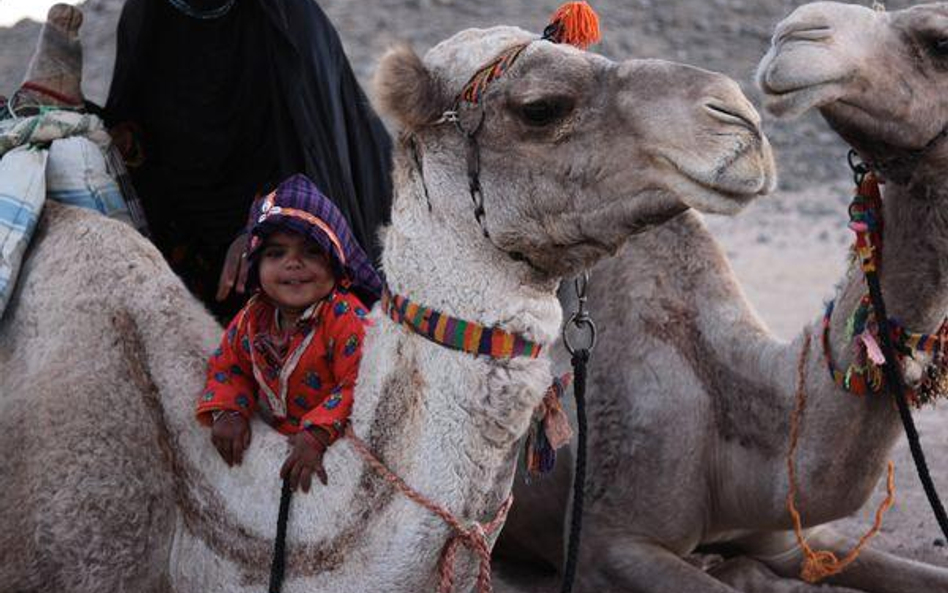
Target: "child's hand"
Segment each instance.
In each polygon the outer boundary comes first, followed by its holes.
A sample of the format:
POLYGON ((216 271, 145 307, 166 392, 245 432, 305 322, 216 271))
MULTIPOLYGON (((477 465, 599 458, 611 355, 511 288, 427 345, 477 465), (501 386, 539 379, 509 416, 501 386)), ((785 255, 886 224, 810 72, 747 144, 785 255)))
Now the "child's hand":
POLYGON ((312 477, 314 473, 325 486, 328 482, 327 475, 323 466, 323 457, 329 442, 329 436, 324 431, 317 429, 313 431, 304 430, 289 437, 292 450, 282 467, 280 473, 281 479, 288 479, 291 489, 295 491, 299 485, 303 492, 309 492, 312 477))
POLYGON ((241 464, 244 451, 250 446, 251 432, 249 424, 243 416, 237 413, 223 413, 213 424, 211 438, 214 445, 225 462, 230 466, 241 464))
POLYGON ((233 240, 227 251, 219 279, 218 289, 215 297, 218 302, 224 301, 233 290, 238 294, 244 294, 249 268, 245 257, 248 240, 248 233, 242 233, 233 240))

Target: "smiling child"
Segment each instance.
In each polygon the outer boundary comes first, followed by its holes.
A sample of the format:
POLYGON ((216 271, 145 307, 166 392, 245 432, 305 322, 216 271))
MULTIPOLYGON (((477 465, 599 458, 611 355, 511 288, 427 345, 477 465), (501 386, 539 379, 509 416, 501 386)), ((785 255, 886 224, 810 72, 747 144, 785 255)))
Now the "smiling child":
POLYGON ((261 201, 252 230, 248 258, 250 266, 249 282, 259 290, 228 326, 221 343, 209 361, 207 383, 197 407, 197 419, 211 428, 212 442, 228 465, 240 464, 251 439, 250 418, 255 414, 289 438, 291 450, 279 474, 295 488, 308 492, 314 474, 325 484, 328 480, 321 460, 326 450, 342 433, 351 411, 353 391, 358 372, 368 310, 352 289, 377 297, 382 283, 337 208, 303 175, 292 176, 261 201))

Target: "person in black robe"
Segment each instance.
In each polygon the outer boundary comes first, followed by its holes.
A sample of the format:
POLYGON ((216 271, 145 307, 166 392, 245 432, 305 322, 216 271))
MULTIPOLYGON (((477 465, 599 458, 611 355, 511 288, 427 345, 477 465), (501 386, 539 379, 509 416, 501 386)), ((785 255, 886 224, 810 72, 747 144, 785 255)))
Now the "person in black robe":
POLYGON ((132 181, 144 207, 152 238, 174 269, 219 319, 225 320, 242 306, 244 297, 231 289, 235 284, 250 204, 294 173, 305 173, 340 208, 370 259, 378 265, 377 228, 388 221, 391 198, 390 162, 391 139, 357 83, 335 29, 314 0, 127 0, 119 22, 115 69, 105 112, 106 121, 128 156, 132 181))

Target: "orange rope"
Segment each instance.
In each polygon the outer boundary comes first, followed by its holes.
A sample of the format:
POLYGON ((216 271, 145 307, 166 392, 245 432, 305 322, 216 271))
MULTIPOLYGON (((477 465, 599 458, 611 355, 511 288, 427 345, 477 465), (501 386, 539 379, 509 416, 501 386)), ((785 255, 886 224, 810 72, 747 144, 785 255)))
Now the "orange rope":
POLYGON ((358 454, 389 483, 408 498, 441 518, 456 534, 448 540, 442 551, 439 563, 439 593, 449 593, 453 590, 455 560, 459 546, 463 544, 477 555, 480 561, 477 582, 477 593, 492 593, 490 558, 491 551, 487 536, 498 530, 503 524, 513 501, 512 495, 508 496, 493 520, 485 524, 473 522, 468 526, 464 525, 445 508, 431 501, 409 486, 382 463, 369 449, 365 442, 356 436, 350 424, 346 429, 346 435, 358 454))
POLYGON ((801 578, 808 583, 816 583, 825 578, 839 573, 856 560, 864 547, 880 530, 884 513, 894 504, 895 487, 893 462, 888 462, 887 489, 887 497, 876 511, 874 525, 859 541, 855 547, 841 560, 830 550, 813 550, 803 536, 801 516, 795 505, 796 485, 796 471, 794 458, 799 436, 800 420, 805 410, 807 401, 805 382, 806 378, 806 370, 811 340, 810 332, 806 329, 803 347, 797 365, 797 381, 796 406, 792 416, 790 431, 790 446, 787 458, 787 464, 789 479, 789 491, 787 497, 787 508, 792 518, 797 542, 805 557, 801 571, 801 578))

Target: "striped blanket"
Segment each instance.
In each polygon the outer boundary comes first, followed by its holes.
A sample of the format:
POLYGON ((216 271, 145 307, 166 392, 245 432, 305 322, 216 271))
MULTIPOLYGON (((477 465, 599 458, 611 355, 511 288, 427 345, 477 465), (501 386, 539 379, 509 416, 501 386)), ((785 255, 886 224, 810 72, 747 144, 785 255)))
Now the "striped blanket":
POLYGON ((39 219, 45 200, 50 199, 94 210, 142 229, 143 219, 135 203, 129 208, 116 180, 124 171, 112 148, 110 139, 101 120, 92 115, 68 111, 48 111, 32 117, 0 121, 0 319, 13 292, 20 267, 39 219))

